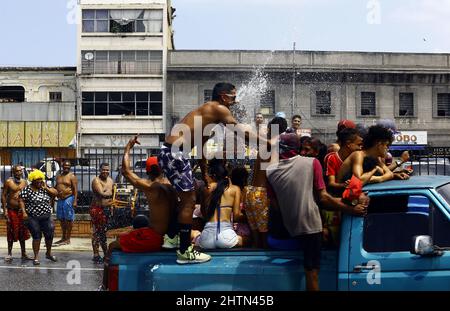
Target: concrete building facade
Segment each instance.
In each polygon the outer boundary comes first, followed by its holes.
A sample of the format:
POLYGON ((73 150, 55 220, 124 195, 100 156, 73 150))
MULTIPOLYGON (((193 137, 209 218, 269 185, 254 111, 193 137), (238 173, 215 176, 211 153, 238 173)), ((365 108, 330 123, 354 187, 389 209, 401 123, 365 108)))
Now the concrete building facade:
POLYGON ((47 157, 57 157, 76 158, 77 111, 76 102, 76 67, 70 67, 0 67, 0 165, 7 165, 16 164, 21 162, 28 167, 33 165, 47 157))
POLYGON ((168 63, 167 90, 167 123, 172 125, 189 111, 195 108, 208 99, 215 83, 223 81, 234 83, 240 91, 244 89, 242 105, 251 117, 257 110, 263 112, 268 120, 277 112, 284 111, 289 119, 294 114, 300 114, 303 119, 302 127, 311 129, 313 134, 326 142, 334 141, 337 122, 342 119, 350 119, 370 126, 380 119, 393 119, 401 131, 428 131, 428 144, 435 146, 450 146, 448 138, 450 131, 450 54, 374 53, 349 52, 287 51, 231 51, 179 50, 169 52, 168 63), (250 100, 244 93, 253 87, 256 91, 250 92, 250 100), (252 100, 261 105, 255 109, 252 100))
POLYGON ((102 152, 102 148, 123 148, 130 136, 137 133, 141 134, 141 148, 146 152, 150 153, 152 149, 159 148, 165 129, 165 107, 166 97, 165 88, 167 51, 173 49, 172 16, 174 11, 170 1, 162 0, 81 0, 79 8, 81 20, 78 27, 77 71, 79 83, 79 132, 80 156, 89 158, 89 154, 102 152))

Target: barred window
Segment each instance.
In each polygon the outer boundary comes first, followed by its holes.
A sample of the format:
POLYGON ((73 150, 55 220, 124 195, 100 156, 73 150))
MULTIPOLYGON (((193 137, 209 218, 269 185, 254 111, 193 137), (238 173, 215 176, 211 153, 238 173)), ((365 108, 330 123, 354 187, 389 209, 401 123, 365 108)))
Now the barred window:
POLYGON ((162 92, 82 92, 82 115, 87 116, 127 115, 148 116, 162 116, 162 92))
POLYGON ((374 92, 361 92, 361 116, 375 116, 376 114, 376 93, 374 92))
POLYGON ((261 111, 266 111, 267 113, 265 114, 273 114, 275 111, 275 92, 274 90, 270 90, 263 93, 260 98, 260 107, 261 111))
POLYGON ((332 110, 331 107, 331 92, 329 91, 316 91, 316 114, 323 115, 330 115, 332 110))
POLYGON ((134 51, 82 51, 82 74, 149 74, 162 75, 162 64, 163 52, 159 50, 151 51, 134 51))
POLYGON ((450 116, 450 93, 438 93, 437 96, 437 115, 440 116, 450 116))
POLYGON ((62 92, 49 92, 49 101, 52 102, 62 102, 62 92))
POLYGON ((414 116, 414 93, 399 93, 399 116, 414 116))

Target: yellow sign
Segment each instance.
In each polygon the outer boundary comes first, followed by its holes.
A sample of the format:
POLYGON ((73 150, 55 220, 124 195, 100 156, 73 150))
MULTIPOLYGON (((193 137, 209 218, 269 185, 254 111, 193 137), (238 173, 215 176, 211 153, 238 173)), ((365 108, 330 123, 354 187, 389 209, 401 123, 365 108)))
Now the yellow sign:
POLYGON ((8 123, 6 122, 0 122, 0 147, 7 147, 8 145, 8 138, 7 140, 8 134, 7 136, 8 130, 8 123))
POLYGON ((9 122, 8 125, 8 147, 24 147, 25 145, 25 122, 9 122))
POLYGON ((41 122, 26 122, 25 127, 25 146, 28 147, 41 147, 42 143, 42 126, 41 122))
POLYGON ((42 122, 42 147, 59 147, 59 130, 58 132, 59 126, 58 122, 42 122))
POLYGON ((76 135, 77 125, 75 122, 63 122, 59 123, 59 146, 64 146, 66 147, 70 145, 75 135, 76 135))
POLYGON ((77 122, 14 122, 4 121, 0 123, 0 147, 68 147, 76 135, 77 126, 77 122))

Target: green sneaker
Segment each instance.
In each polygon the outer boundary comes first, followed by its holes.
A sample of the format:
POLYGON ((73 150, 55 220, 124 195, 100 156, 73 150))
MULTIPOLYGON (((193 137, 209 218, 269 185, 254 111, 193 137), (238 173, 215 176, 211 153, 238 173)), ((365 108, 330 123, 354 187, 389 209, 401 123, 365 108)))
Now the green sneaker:
POLYGON ((162 246, 162 248, 168 249, 172 249, 179 248, 180 241, 179 239, 179 235, 177 234, 174 238, 170 238, 166 233, 164 236, 164 242, 162 246))
POLYGON ((211 258, 211 256, 207 254, 202 253, 195 250, 194 249, 192 245, 183 253, 181 253, 178 249, 177 252, 177 263, 180 264, 203 263, 209 261, 211 258))

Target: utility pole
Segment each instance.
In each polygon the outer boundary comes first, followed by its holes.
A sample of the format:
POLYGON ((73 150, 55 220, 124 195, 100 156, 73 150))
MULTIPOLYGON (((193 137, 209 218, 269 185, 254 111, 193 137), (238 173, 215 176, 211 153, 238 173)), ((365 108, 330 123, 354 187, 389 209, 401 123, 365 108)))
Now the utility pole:
POLYGON ((296 68, 295 61, 296 47, 296 43, 294 40, 293 45, 293 55, 292 60, 293 58, 293 65, 292 63, 293 69, 292 88, 292 97, 291 114, 291 119, 294 114, 295 114, 294 110, 296 98, 295 94, 296 76, 296 68))

